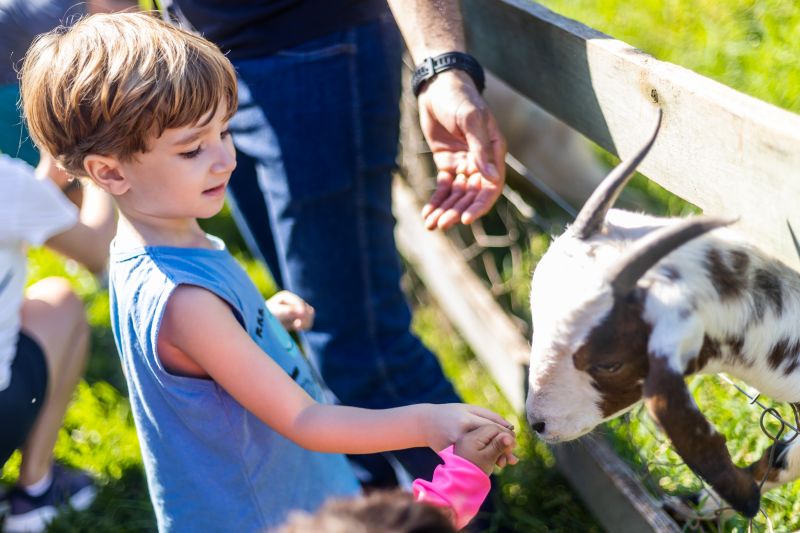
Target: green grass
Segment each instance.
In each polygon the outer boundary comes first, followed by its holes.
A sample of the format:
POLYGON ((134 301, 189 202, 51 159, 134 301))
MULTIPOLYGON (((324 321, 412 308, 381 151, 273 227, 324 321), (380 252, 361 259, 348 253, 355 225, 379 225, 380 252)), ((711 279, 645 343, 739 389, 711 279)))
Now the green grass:
MULTIPOLYGON (((670 446, 668 440, 659 430, 642 408, 638 408, 624 418, 613 421, 607 425, 608 434, 612 443, 622 457, 626 458, 636 471, 649 472, 644 478, 653 490, 680 495, 698 491, 701 487, 700 481, 683 463, 670 446)), ((728 448, 734 461, 740 465, 746 465, 758 459, 771 441, 761 430, 759 426, 762 409, 748 404, 748 399, 729 384, 715 376, 699 376, 689 379, 689 386, 700 409, 728 440, 728 448)), ((778 531, 793 531, 800 528, 800 487, 796 483, 765 493, 762 499, 762 508, 778 531)), ((726 531, 736 531, 747 530, 747 521, 740 516, 734 516, 726 524, 726 531)), ((793 424, 792 412, 784 405, 775 404, 762 397, 761 402, 778 409, 783 418, 793 424)), ((781 425, 774 418, 768 415, 765 419, 766 426, 772 435, 777 435, 781 425)), ((766 522, 760 514, 754 522, 763 530, 766 522)), ((784 438, 791 435, 787 427, 784 438)))
POLYGON ((645 51, 658 59, 675 63, 757 98, 795 112, 800 112, 800 71, 797 67, 797 44, 800 40, 800 4, 794 0, 642 0, 635 2, 620 0, 541 0, 541 4, 565 16, 575 19, 645 51))

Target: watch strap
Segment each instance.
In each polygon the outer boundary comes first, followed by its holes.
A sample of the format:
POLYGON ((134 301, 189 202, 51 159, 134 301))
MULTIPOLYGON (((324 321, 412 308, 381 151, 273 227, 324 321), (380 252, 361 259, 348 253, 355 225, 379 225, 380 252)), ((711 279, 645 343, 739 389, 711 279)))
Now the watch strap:
POLYGON ((412 77, 412 92, 417 97, 427 82, 438 74, 449 70, 456 69, 464 71, 471 77, 480 93, 485 88, 485 77, 483 69, 476 59, 471 55, 461 52, 448 52, 433 57, 429 57, 416 67, 412 77))

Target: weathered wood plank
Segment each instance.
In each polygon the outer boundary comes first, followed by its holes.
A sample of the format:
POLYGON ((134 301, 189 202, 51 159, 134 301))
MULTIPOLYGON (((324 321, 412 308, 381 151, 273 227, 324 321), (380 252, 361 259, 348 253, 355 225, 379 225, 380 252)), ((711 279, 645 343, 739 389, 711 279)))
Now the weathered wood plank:
POLYGON ((800 117, 740 93, 686 69, 656 59, 623 43, 574 21, 566 19, 529 0, 462 0, 470 50, 481 62, 511 86, 606 149, 623 157, 637 148, 653 123, 655 104, 663 108, 665 118, 659 138, 640 169, 645 175, 711 214, 739 215, 742 220, 735 226, 767 250, 797 269, 800 265, 800 254, 791 233, 800 233, 800 211, 795 208, 800 194, 800 117))
POLYGON ((617 533, 638 533, 642 532, 677 533, 682 531, 646 491, 630 469, 613 451, 603 439, 590 435, 576 442, 558 445, 553 448, 559 469, 567 478, 589 508, 607 531, 617 533))
POLYGON ((396 180, 393 190, 394 210, 397 221, 395 233, 398 247, 407 261, 411 264, 439 305, 490 373, 516 412, 524 412, 524 365, 528 360, 529 349, 528 343, 476 275, 472 272, 459 253, 441 232, 431 232, 425 229, 420 213, 420 206, 410 188, 400 180, 396 180))

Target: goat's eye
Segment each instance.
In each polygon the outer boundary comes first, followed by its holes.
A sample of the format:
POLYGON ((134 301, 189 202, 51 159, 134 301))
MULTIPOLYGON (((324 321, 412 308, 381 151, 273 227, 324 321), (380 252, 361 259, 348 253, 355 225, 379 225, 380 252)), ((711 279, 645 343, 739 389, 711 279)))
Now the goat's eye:
POLYGON ((610 362, 612 363, 607 363, 592 365, 593 369, 599 372, 605 373, 607 374, 614 373, 620 370, 622 366, 622 362, 610 362))

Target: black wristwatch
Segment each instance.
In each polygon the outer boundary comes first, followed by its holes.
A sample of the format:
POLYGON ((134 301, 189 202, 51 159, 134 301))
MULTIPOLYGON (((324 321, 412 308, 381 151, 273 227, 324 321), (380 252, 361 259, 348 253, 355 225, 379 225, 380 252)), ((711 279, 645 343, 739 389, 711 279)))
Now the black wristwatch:
POLYGON ((412 77, 412 88, 414 96, 418 96, 425 84, 439 73, 453 69, 464 70, 472 79, 480 93, 485 88, 485 77, 483 69, 476 59, 472 56, 468 54, 460 52, 448 52, 436 56, 426 58, 421 64, 416 67, 412 77))

